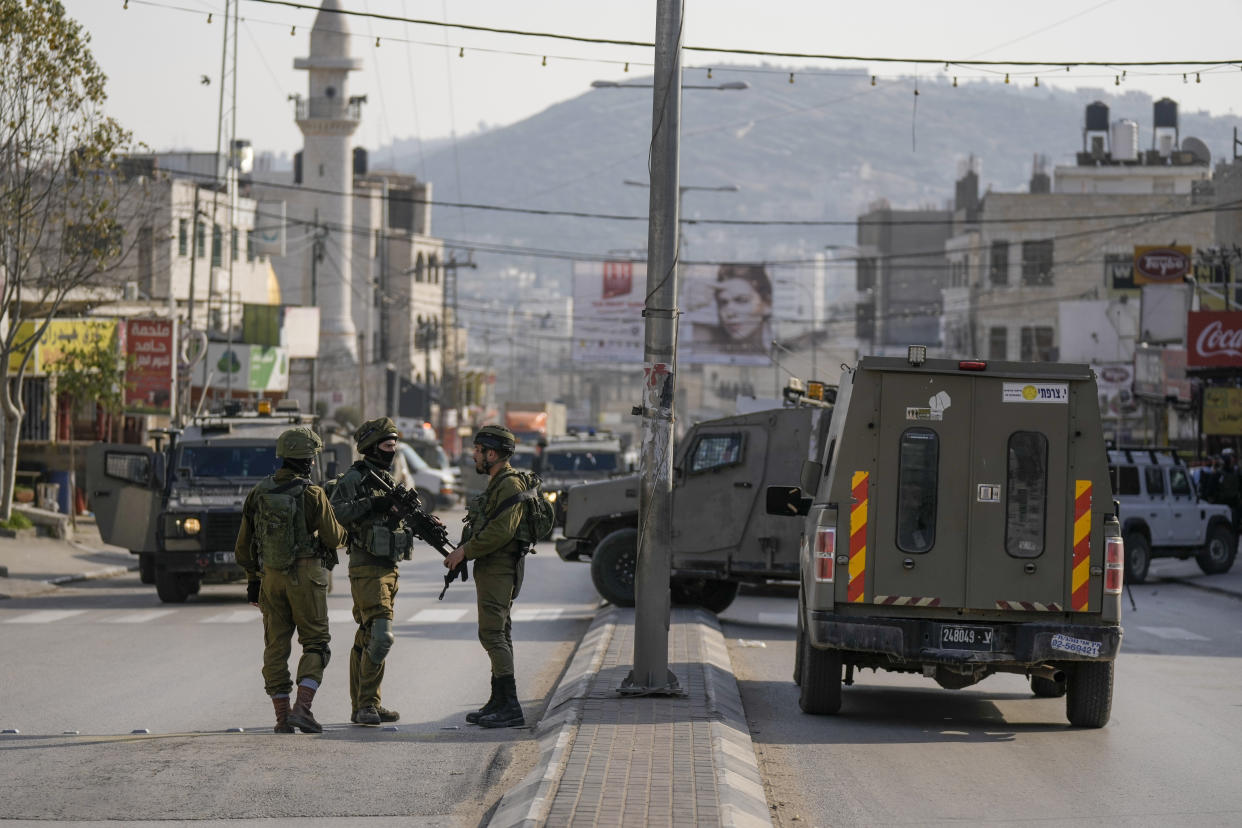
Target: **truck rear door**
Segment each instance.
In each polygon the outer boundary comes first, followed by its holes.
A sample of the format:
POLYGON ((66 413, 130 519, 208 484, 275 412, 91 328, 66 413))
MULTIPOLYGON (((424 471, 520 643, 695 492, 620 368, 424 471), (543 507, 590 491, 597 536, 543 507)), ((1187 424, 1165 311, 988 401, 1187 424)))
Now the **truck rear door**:
POLYGON ((1069 383, 1061 381, 1014 381, 990 378, 976 386, 973 447, 969 464, 969 542, 965 606, 990 609, 1052 610, 1067 607, 1066 579, 1071 567, 1076 492, 1068 473, 1069 419, 1069 383))
POLYGON ((156 469, 157 453, 148 447, 126 444, 94 444, 87 449, 87 488, 90 508, 94 511, 101 537, 104 542, 136 552, 157 552, 156 527, 162 501, 162 490, 156 469))

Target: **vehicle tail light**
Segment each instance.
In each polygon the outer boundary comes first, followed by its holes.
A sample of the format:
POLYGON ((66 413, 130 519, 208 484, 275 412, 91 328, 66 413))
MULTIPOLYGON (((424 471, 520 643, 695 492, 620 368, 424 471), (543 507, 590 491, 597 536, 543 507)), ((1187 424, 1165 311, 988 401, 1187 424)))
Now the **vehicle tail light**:
POLYGON ((832 583, 834 579, 834 564, 836 527, 818 527, 816 532, 815 553, 816 564, 815 573, 815 581, 822 583, 832 583))
POLYGON ((959 370, 968 371, 982 371, 986 370, 987 362, 979 360, 964 360, 959 362, 959 370))
POLYGON ((1123 583, 1124 544, 1121 538, 1107 538, 1105 550, 1105 569, 1104 594, 1121 594, 1123 583))

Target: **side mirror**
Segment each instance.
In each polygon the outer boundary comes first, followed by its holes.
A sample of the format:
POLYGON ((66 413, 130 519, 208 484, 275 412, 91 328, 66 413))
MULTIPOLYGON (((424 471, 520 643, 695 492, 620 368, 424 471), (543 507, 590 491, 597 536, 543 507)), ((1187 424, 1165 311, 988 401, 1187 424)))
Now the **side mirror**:
POLYGON ((801 489, 797 487, 781 486, 768 486, 765 492, 765 507, 767 514, 787 517, 804 516, 808 514, 812 503, 812 498, 803 497, 801 489))
POLYGON ((802 490, 808 497, 813 498, 817 492, 819 484, 824 472, 823 464, 816 461, 807 460, 803 462, 800 480, 800 486, 802 490))

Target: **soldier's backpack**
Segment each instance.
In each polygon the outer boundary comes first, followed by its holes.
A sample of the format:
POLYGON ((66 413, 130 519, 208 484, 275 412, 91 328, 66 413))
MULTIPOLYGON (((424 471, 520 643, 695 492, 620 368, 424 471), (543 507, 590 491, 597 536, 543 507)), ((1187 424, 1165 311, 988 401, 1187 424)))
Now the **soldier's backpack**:
POLYGON ((537 474, 525 470, 515 469, 511 473, 520 479, 524 486, 524 490, 501 502, 488 518, 489 521, 509 508, 516 502, 521 502, 524 506, 523 516, 515 537, 528 551, 533 552, 533 546, 536 542, 547 539, 551 535, 555 521, 555 513, 552 505, 543 494, 541 487, 543 481, 537 474))
POLYGON ((310 481, 304 478, 296 478, 286 483, 275 485, 269 480, 260 485, 254 518, 254 547, 263 566, 283 570, 292 567, 296 559, 313 553, 312 540, 307 530, 301 502, 303 494, 310 481))

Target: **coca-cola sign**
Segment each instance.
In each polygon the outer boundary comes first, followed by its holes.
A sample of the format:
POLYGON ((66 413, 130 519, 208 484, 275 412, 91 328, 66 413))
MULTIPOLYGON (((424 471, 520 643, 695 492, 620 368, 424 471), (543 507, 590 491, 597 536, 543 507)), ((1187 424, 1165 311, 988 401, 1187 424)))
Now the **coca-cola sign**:
POLYGON ((1164 284, 1180 282, 1191 270, 1191 247, 1175 246, 1136 246, 1134 250, 1134 280, 1136 284, 1164 284))
POLYGON ((1187 367, 1221 367, 1242 366, 1242 312, 1201 311, 1188 313, 1187 340, 1188 344, 1187 367))

